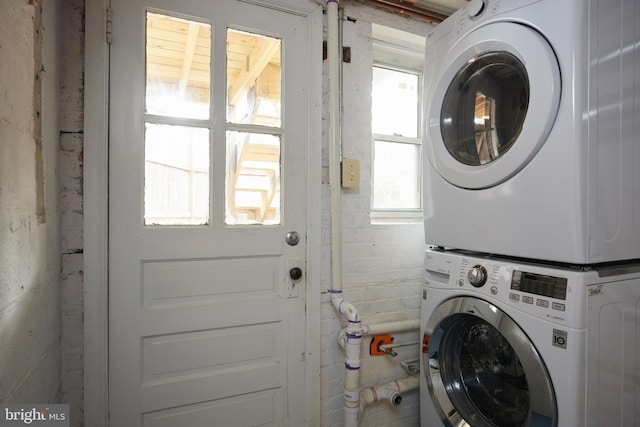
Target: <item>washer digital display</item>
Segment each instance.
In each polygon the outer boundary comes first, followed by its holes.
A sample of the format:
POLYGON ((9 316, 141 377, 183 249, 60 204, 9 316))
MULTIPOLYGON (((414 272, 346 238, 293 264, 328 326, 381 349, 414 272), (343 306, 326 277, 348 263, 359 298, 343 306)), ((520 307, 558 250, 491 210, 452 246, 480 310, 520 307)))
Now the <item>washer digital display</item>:
POLYGON ((562 300, 566 300, 567 283, 567 279, 564 278, 527 272, 518 270, 512 273, 511 289, 531 294, 549 297, 562 300))

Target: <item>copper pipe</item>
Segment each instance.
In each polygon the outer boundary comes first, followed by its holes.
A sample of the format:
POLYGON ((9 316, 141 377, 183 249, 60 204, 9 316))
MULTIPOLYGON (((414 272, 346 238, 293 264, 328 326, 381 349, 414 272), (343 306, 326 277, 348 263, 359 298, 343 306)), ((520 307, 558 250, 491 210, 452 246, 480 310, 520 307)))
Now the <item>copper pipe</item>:
POLYGON ((449 16, 445 14, 432 11, 422 8, 414 6, 416 0, 361 0, 367 3, 374 5, 380 8, 391 12, 418 19, 435 24, 439 24, 449 16))

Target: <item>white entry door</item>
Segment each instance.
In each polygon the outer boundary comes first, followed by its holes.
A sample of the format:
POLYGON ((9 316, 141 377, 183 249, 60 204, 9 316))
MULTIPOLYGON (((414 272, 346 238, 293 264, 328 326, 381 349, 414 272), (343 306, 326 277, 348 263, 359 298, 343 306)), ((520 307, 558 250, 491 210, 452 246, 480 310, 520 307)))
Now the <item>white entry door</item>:
POLYGON ((109 204, 109 424, 115 427, 140 426, 305 426, 307 402, 306 294, 308 201, 308 161, 310 118, 310 77, 309 18, 303 13, 293 13, 281 5, 272 8, 266 2, 231 0, 112 0, 112 39, 110 57, 109 204))

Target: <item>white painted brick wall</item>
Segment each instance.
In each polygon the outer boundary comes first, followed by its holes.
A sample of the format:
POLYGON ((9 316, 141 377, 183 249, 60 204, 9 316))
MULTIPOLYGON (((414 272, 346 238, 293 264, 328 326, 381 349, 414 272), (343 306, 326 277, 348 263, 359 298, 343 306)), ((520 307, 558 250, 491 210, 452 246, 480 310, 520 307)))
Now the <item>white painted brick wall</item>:
MULTIPOLYGON (((372 147, 371 132, 371 83, 372 77, 371 22, 425 35, 431 26, 379 10, 353 0, 341 2, 345 17, 355 18, 355 22, 347 21, 343 22, 343 45, 351 47, 351 63, 343 63, 343 134, 342 157, 360 160, 361 181, 358 189, 343 190, 342 202, 343 214, 343 282, 344 298, 355 305, 364 324, 370 324, 419 318, 423 255, 425 247, 422 222, 410 224, 371 224, 370 213, 372 147)), ((344 426, 343 398, 344 353, 337 343, 337 334, 343 325, 325 293, 322 306, 321 336, 321 426, 344 426)), ((361 387, 376 386, 408 375, 398 362, 418 359, 419 333, 415 331, 393 335, 396 343, 416 343, 399 349, 397 358, 383 356, 369 357, 370 337, 364 337, 362 346, 361 387)), ((406 394, 400 407, 393 407, 387 402, 379 402, 366 408, 361 424, 368 427, 377 426, 419 426, 419 395, 417 390, 406 394)), ((327 290, 331 285, 331 271, 329 193, 327 179, 328 156, 327 127, 327 82, 325 61, 324 105, 323 190, 323 271, 322 287, 327 290)))

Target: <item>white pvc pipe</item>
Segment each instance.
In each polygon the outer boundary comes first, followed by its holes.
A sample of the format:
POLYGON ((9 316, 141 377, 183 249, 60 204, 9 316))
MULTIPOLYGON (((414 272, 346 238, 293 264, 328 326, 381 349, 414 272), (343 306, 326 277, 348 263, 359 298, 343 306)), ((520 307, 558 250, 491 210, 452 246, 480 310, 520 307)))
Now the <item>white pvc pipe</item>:
POLYGON ((360 395, 360 412, 362 413, 367 405, 378 401, 387 400, 393 405, 396 406, 400 404, 402 399, 402 393, 419 388, 419 375, 413 375, 399 380, 395 380, 385 384, 364 389, 360 395))
MULTIPOLYGON (((390 322, 366 325, 361 325, 361 336, 365 336, 406 332, 420 329, 420 322, 419 318, 414 320, 410 320, 390 322)), ((347 328, 343 328, 338 335, 338 341, 341 347, 345 348, 347 340, 347 328)))
POLYGON ((342 292, 342 210, 341 201, 340 168, 341 153, 340 146, 340 65, 338 15, 338 0, 327 0, 328 41, 327 42, 329 93, 329 129, 328 133, 329 141, 329 178, 331 213, 331 228, 332 292, 342 292))
POLYGON ((371 335, 388 334, 416 330, 420 329, 420 319, 413 319, 415 320, 410 320, 390 322, 367 325, 363 325, 362 335, 371 335))
POLYGON ((352 304, 344 300, 342 296, 342 222, 341 185, 340 114, 340 61, 338 0, 327 0, 328 39, 327 44, 329 92, 329 178, 331 214, 331 257, 332 281, 331 298, 334 308, 348 319, 348 325, 345 336, 346 340, 345 345, 346 355, 345 364, 346 370, 344 386, 344 409, 345 427, 357 427, 358 423, 360 407, 360 351, 362 336, 362 329, 357 310, 352 304))

